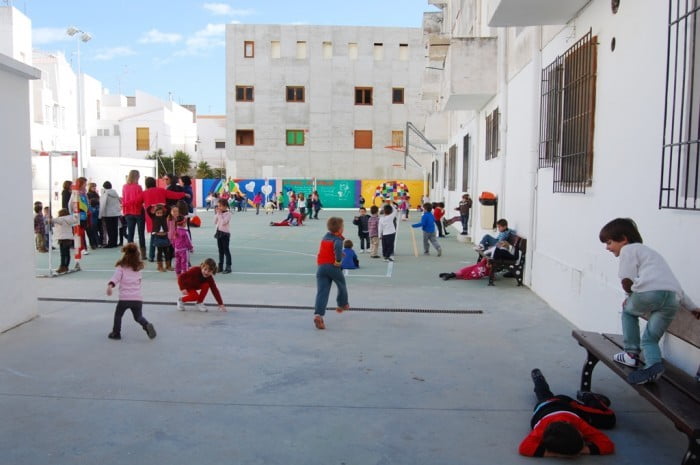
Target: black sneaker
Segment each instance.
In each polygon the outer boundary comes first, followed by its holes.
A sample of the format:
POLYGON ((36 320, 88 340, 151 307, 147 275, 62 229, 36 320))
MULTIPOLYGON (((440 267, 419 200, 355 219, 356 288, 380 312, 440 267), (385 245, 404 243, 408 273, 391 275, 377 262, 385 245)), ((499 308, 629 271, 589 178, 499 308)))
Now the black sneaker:
POLYGON ((111 332, 108 336, 109 339, 117 340, 121 340, 121 336, 120 333, 111 332))
POLYGON ((150 339, 154 339, 156 336, 156 332, 154 328, 153 324, 149 323, 145 326, 144 330, 148 333, 147 334, 150 339))
POLYGON ((531 375, 533 382, 541 381, 545 381, 546 383, 546 380, 540 369, 536 368, 531 371, 531 375))

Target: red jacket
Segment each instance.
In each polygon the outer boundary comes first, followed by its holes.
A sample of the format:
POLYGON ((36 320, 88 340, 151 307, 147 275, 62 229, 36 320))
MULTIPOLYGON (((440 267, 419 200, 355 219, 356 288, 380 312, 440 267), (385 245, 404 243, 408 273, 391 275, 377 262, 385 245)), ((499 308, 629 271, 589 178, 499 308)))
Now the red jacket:
POLYGON ((572 412, 562 411, 557 411, 542 418, 534 427, 528 436, 524 438, 519 447, 519 454, 527 456, 543 456, 545 451, 542 445, 543 434, 548 425, 553 422, 567 422, 574 426, 581 434, 586 445, 589 447, 591 455, 605 455, 614 453, 614 444, 605 434, 590 425, 572 412))
POLYGON ((328 232, 323 238, 319 247, 319 251, 317 255, 317 265, 340 263, 342 259, 342 252, 344 239, 342 235, 336 235, 328 232))
MULTIPOLYGON (((165 204, 167 199, 178 200, 185 196, 185 192, 177 192, 158 187, 154 188, 149 188, 142 192, 141 198, 137 198, 135 201, 142 204, 146 209, 152 205, 165 204)), ((152 232, 152 221, 150 215, 146 215, 146 232, 152 232)), ((185 215, 187 213, 181 213, 181 215, 185 215)))
POLYGON ((122 207, 124 215, 140 215, 143 213, 142 206, 142 202, 138 202, 138 199, 142 199, 143 190, 140 185, 135 183, 133 184, 125 184, 122 189, 122 207))
POLYGON ((212 275, 205 279, 202 274, 200 266, 193 266, 187 271, 178 276, 178 284, 181 290, 197 290, 201 289, 203 283, 207 283, 219 305, 223 305, 223 301, 212 275))

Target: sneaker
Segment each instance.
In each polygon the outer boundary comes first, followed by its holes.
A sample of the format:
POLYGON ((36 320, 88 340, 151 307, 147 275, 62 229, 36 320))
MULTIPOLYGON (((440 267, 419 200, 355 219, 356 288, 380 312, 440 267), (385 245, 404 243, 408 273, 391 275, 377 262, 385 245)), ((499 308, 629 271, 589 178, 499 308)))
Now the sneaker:
POLYGON ((546 380, 540 369, 536 368, 531 371, 531 377, 533 381, 533 382, 542 381, 546 381, 546 380))
POLYGON ((390 261, 389 258, 384 258, 385 263, 386 262, 389 262, 390 261))
POLYGON ((370 256, 370 258, 377 259, 377 258, 381 258, 381 257, 377 255, 372 255, 374 256, 370 256))
POLYGON ((156 336, 156 332, 153 325, 154 324, 148 323, 145 328, 144 328, 147 333, 147 334, 150 339, 154 339, 156 336))
POLYGON ((389 257, 388 256, 387 261, 394 262, 394 258, 393 257, 389 257))
POLYGON ((233 271, 229 268, 226 269, 222 271, 221 270, 221 274, 229 274, 233 271))
POLYGON ((201 312, 208 312, 208 310, 206 306, 202 303, 197 303, 196 306, 197 310, 201 312))
POLYGON ((430 253, 426 251, 426 252, 423 253, 423 255, 428 256, 430 255, 430 253))
POLYGON ((442 255, 442 249, 438 249, 437 254, 438 257, 441 257, 442 255))
POLYGON ((342 313, 350 308, 349 304, 347 304, 341 307, 337 307, 336 310, 337 313, 342 313))
POLYGON ((639 355, 626 352, 619 352, 612 357, 615 362, 628 366, 633 367, 639 367, 643 364, 639 358, 639 355))
POLYGON ((321 315, 315 315, 314 318, 314 324, 317 329, 321 330, 325 329, 325 325, 323 319, 321 315))
POLYGON ((83 250, 81 252, 82 255, 89 255, 89 253, 87 249, 83 250))
POLYGON ((628 375, 627 379, 630 384, 634 384, 639 385, 654 382, 663 374, 665 370, 664 366, 662 362, 658 362, 644 369, 639 369, 633 372, 628 375))
POLYGON ((120 333, 111 332, 108 336, 109 339, 117 340, 121 340, 121 338, 120 333))
POLYGON ((185 307, 184 302, 183 302, 181 297, 179 297, 176 302, 176 306, 179 311, 185 311, 185 307))

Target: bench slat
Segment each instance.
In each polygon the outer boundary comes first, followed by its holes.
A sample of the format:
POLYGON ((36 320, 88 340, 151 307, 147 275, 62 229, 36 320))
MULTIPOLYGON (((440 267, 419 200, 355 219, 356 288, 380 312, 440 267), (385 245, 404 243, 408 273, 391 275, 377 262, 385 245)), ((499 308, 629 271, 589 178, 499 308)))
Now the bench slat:
MULTIPOLYGON (((696 386, 690 390, 691 395, 684 389, 679 390, 676 385, 680 384, 686 387, 691 386, 683 381, 683 377, 692 380, 690 376, 674 367, 666 372, 662 378, 653 383, 646 385, 630 385, 641 395, 671 420, 677 428, 692 437, 696 438, 700 437, 700 404, 698 400, 700 396, 700 387, 696 386)), ((621 347, 613 340, 620 335, 606 336, 598 333, 574 330, 571 335, 585 348, 619 376, 626 380, 627 376, 633 369, 617 363, 612 360, 612 355, 620 351, 621 347)), ((665 361, 667 368, 672 365, 665 361)))

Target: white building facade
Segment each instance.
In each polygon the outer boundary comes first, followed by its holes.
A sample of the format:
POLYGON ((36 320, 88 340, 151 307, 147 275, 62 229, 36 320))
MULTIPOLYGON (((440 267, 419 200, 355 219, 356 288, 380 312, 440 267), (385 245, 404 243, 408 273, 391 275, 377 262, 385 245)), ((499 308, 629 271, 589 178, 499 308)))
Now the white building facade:
POLYGON ((227 166, 229 174, 235 177, 322 177, 334 179, 423 178, 424 172, 415 166, 403 170, 403 154, 384 147, 404 145, 406 125, 409 121, 423 128, 425 112, 419 97, 424 63, 421 30, 417 28, 395 28, 227 24, 226 32, 227 166))
POLYGON ((219 168, 225 170, 226 166, 226 115, 197 115, 196 119, 197 129, 197 138, 196 157, 194 157, 196 164, 203 161, 207 163, 213 169, 219 168))
MULTIPOLYGON (((448 0, 428 2, 441 8, 441 13, 427 13, 424 22, 425 42, 433 62, 443 69, 425 80, 424 94, 432 103, 431 119, 445 122, 446 132, 427 124, 426 135, 446 141, 440 148, 446 154, 435 159, 436 171, 447 174, 433 185, 431 199, 445 199, 452 209, 464 191, 476 198, 483 190, 498 194, 497 217, 504 217, 528 242, 526 282, 535 292, 579 328, 620 333, 620 305, 624 297, 617 274, 618 262, 597 239, 601 227, 615 217, 632 217, 637 223, 645 242, 664 256, 692 299, 700 303, 700 294, 695 287, 694 258, 700 256, 700 243, 683 239, 700 231, 700 192, 698 188, 698 101, 700 82, 696 82, 698 49, 689 32, 698 12, 676 11, 677 2, 659 1, 611 2, 607 0, 561 0, 541 1, 503 0, 448 0), (478 74, 489 76, 490 83, 479 79, 478 74), (450 178, 464 181, 449 185, 450 178)), ((664 345, 664 355, 693 374, 700 361, 700 352, 667 336, 664 345)), ((489 213, 476 202, 470 231, 475 239, 492 230, 482 219, 489 213)))

